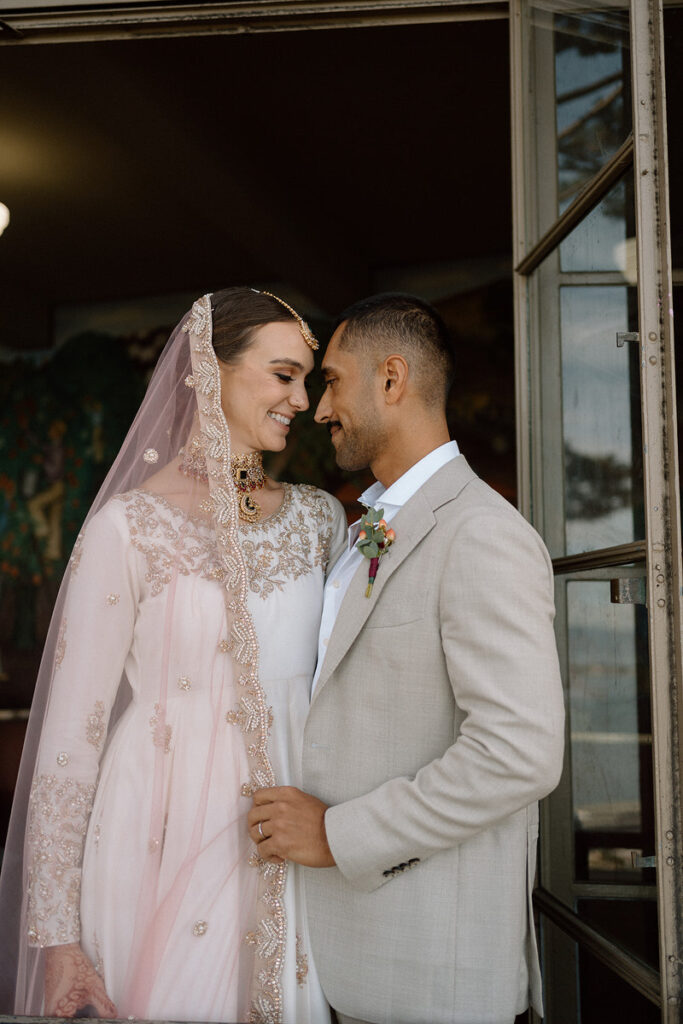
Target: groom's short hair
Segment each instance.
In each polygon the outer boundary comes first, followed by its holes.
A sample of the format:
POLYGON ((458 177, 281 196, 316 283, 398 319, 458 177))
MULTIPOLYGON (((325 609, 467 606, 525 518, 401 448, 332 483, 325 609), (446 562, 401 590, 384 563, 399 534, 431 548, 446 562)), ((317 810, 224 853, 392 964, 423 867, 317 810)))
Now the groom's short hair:
POLYGON ((442 317, 430 304, 415 296, 403 293, 380 293, 358 301, 346 308, 337 318, 335 329, 345 323, 339 342, 340 349, 355 350, 374 355, 378 361, 395 352, 405 357, 422 397, 427 405, 444 405, 454 376, 454 364, 451 338, 442 317))

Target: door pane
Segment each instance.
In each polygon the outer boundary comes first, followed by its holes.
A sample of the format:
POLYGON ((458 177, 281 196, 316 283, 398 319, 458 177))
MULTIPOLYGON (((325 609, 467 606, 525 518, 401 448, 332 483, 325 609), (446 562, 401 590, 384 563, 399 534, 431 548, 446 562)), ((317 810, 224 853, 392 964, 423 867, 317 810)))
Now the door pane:
POLYGON ((660 1024, 662 1018, 659 1009, 602 963, 585 951, 552 922, 542 918, 542 943, 546 981, 544 1021, 548 1024, 660 1024))
POLYGON ((628 13, 616 10, 602 11, 598 9, 579 16, 556 13, 554 22, 557 151, 558 155, 558 212, 562 211, 573 199, 583 184, 599 170, 622 144, 630 129, 629 62, 629 36, 628 13))
POLYGON ((630 171, 572 232, 560 246, 560 268, 562 272, 620 271, 631 285, 637 283, 637 274, 635 238, 635 226, 633 220, 633 177, 630 171))
POLYGON ((574 832, 574 881, 607 884, 654 884, 654 868, 643 866, 655 854, 652 794, 652 733, 650 717, 647 624, 645 605, 612 603, 621 582, 628 583, 631 594, 637 591, 636 579, 644 586, 643 568, 629 568, 630 578, 615 568, 615 579, 571 579, 560 582, 566 587, 569 732, 572 773, 572 817, 574 832))
POLYGON ((548 0, 529 9, 530 29, 528 59, 529 86, 532 96, 533 114, 528 123, 529 141, 535 153, 534 176, 528 180, 530 206, 535 206, 535 214, 527 220, 527 230, 533 241, 541 236, 576 197, 581 189, 611 158, 626 140, 631 130, 629 11, 604 3, 592 4, 575 13, 568 12, 566 0, 548 0))
POLYGON ((578 899, 578 910, 581 917, 622 946, 626 937, 626 944, 633 953, 646 964, 657 970, 659 963, 658 927, 656 893, 653 887, 652 896, 648 899, 622 899, 618 898, 594 899, 578 899))
POLYGON ((560 308, 565 520, 566 554, 632 542, 644 538, 642 486, 642 448, 640 438, 640 406, 637 345, 631 343, 617 348, 616 333, 635 330, 634 291, 624 286, 596 286, 564 286, 560 290, 560 308))

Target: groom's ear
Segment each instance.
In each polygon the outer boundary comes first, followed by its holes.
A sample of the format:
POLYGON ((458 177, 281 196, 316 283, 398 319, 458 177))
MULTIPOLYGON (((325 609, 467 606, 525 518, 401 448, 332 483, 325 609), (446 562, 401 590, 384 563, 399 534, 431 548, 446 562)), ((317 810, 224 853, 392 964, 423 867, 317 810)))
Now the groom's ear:
POLYGON ((398 403, 404 394, 409 375, 409 367, 404 357, 397 354, 386 357, 383 366, 383 384, 384 400, 386 404, 391 405, 398 403))

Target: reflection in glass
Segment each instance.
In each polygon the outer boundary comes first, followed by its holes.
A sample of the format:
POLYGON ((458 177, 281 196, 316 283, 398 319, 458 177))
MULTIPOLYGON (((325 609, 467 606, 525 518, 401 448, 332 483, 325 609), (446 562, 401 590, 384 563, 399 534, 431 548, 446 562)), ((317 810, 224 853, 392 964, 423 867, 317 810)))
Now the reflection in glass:
POLYGON ((621 272, 630 284, 637 284, 637 277, 632 172, 629 172, 572 232, 560 246, 561 270, 565 272, 615 271, 621 272))
POLYGON ((628 12, 612 8, 607 11, 594 10, 580 16, 557 14, 554 21, 555 39, 556 116, 558 159, 558 213, 566 208, 586 181, 598 171, 623 143, 630 129, 629 64, 629 33, 628 12))
POLYGON ((633 290, 620 286, 561 287, 560 294, 564 460, 565 536, 567 554, 631 542, 644 538, 638 356, 636 344, 627 344, 620 348, 616 344, 616 333, 634 330, 635 311, 633 290))
POLYGON ((642 860, 655 854, 652 797, 652 743, 648 680, 647 617, 643 605, 611 604, 610 579, 575 579, 566 581, 569 695, 575 864, 575 880, 608 883, 638 883, 653 880, 655 870, 642 860))

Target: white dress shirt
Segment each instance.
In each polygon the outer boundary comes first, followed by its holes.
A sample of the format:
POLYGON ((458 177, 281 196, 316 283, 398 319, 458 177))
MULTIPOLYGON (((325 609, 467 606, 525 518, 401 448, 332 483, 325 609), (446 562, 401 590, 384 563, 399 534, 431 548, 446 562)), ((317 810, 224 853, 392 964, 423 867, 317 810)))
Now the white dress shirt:
MULTIPOLYGON (((433 450, 415 464, 386 489, 378 480, 359 497, 360 504, 384 510, 384 519, 388 523, 408 500, 423 486, 430 477, 448 462, 460 455, 457 442, 451 441, 433 450)), ((348 586, 360 563, 367 560, 355 546, 360 530, 360 518, 349 527, 347 548, 337 561, 326 582, 319 637, 317 666, 311 687, 311 696, 315 690, 333 628, 348 586)))

